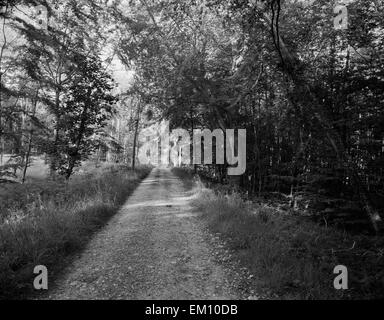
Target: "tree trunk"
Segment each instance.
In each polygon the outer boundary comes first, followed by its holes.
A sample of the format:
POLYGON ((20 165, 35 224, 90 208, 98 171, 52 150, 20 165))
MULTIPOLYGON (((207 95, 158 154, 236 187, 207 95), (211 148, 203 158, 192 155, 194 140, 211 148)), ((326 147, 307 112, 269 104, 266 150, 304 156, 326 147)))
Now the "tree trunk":
POLYGON ((54 135, 54 139, 53 150, 51 151, 50 158, 51 163, 50 164, 50 175, 53 176, 57 169, 58 155, 58 144, 59 140, 60 124, 60 117, 59 113, 60 101, 60 90, 56 90, 55 104, 56 112, 56 123, 54 135))
POLYGON ((135 125, 134 139, 133 143, 132 160, 132 170, 135 170, 136 162, 136 155, 137 143, 139 127, 140 124, 141 110, 140 102, 138 102, 138 107, 136 120, 135 125))
MULTIPOLYGON (((32 147, 33 135, 34 133, 32 121, 30 124, 31 128, 30 128, 28 144, 27 150, 24 159, 24 165, 22 177, 22 184, 24 184, 26 179, 26 175, 29 163, 32 147)), ((33 116, 34 117, 36 113, 37 103, 38 94, 39 90, 37 90, 35 100, 33 103, 32 117, 33 116)))
POLYGON ((24 184, 25 183, 27 170, 29 163, 32 146, 33 132, 33 130, 31 130, 30 133, 29 138, 27 151, 24 160, 24 165, 22 177, 22 184, 24 184))
MULTIPOLYGON (((5 32, 6 21, 6 17, 8 12, 9 7, 9 3, 7 1, 6 3, 4 13, 2 29, 3 33, 3 40, 4 40, 0 50, 0 85, 2 85, 2 81, 3 71, 2 65, 4 53, 5 50, 7 45, 7 36, 5 32)), ((4 137, 3 136, 3 132, 2 115, 3 110, 2 97, 2 91, 0 87, 0 149, 1 147, 0 156, 0 165, 3 165, 3 160, 5 145, 4 137)))

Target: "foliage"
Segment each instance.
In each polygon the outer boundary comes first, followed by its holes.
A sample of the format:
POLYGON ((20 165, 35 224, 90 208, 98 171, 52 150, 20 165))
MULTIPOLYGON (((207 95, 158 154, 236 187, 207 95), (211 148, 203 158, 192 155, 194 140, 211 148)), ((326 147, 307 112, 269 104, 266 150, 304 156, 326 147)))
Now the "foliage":
POLYGON ((106 122, 111 116, 116 99, 111 93, 113 87, 111 77, 104 71, 100 62, 95 58, 84 58, 79 56, 77 60, 77 70, 78 74, 74 79, 73 84, 69 87, 64 99, 63 116, 61 117, 59 127, 61 128, 58 153, 60 158, 58 170, 69 179, 73 171, 74 167, 80 165, 82 161, 86 160, 98 147, 100 139, 99 135, 102 128, 106 126, 106 122))
POLYGON ((44 1, 38 1, 28 4, 23 1, 8 1, 2 18, 3 36, 0 64, 1 74, 0 134, 2 154, 6 152, 22 158, 21 168, 25 168, 23 182, 31 151, 48 154, 52 174, 58 172, 65 175, 69 178, 74 168, 94 150, 103 129, 107 123, 107 114, 111 114, 112 104, 116 102, 112 96, 109 71, 101 58, 103 47, 108 41, 108 32, 103 30, 106 14, 101 6, 102 2, 84 0, 63 2, 57 1, 49 4, 44 1), (36 5, 43 5, 47 10, 47 16, 35 14, 36 5), (94 84, 96 89, 87 96, 81 89, 87 85, 94 84), (80 114, 82 106, 85 107, 82 119, 80 114))
MULTIPOLYGON (((251 195, 268 191, 291 193, 291 205, 295 207, 295 193, 321 190, 311 183, 315 176, 326 184, 332 176, 336 181, 325 186, 326 192, 335 197, 358 199, 376 231, 380 229, 378 212, 384 205, 383 107, 384 91, 383 59, 384 47, 383 5, 381 1, 355 1, 348 6, 349 29, 344 31, 333 29, 333 2, 318 0, 309 5, 302 1, 197 1, 187 2, 155 0, 157 1, 131 1, 131 7, 117 16, 122 21, 121 38, 118 51, 122 61, 136 69, 136 81, 145 90, 138 90, 146 103, 155 107, 163 118, 169 119, 173 127, 183 127, 191 131, 197 128, 247 128, 247 172, 242 177, 240 183, 251 195)), ((224 183, 228 178, 221 165, 201 167, 224 183)))

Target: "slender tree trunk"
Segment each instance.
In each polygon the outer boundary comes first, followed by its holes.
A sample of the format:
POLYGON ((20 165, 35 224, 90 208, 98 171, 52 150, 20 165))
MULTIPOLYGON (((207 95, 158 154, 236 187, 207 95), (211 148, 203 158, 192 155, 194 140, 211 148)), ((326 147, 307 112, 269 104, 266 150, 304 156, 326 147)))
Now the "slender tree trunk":
MULTIPOLYGON (((6 2, 4 14, 2 27, 3 39, 4 40, 0 50, 0 85, 2 85, 2 77, 4 73, 3 72, 2 64, 3 60, 4 52, 7 46, 7 38, 5 30, 6 24, 6 16, 8 12, 9 7, 9 3, 7 2, 6 2)), ((1 147, 0 156, 0 165, 3 165, 3 160, 5 145, 3 134, 4 127, 3 126, 3 121, 2 117, 3 109, 2 99, 3 99, 2 95, 2 91, 0 87, 0 149, 1 147)))
POLYGON ((3 159, 5 146, 5 142, 2 136, 0 138, 0 143, 1 147, 0 145, 1 150, 0 157, 0 165, 3 165, 3 159))
POLYGON ((3 165, 3 161, 5 145, 5 141, 3 135, 3 126, 2 121, 3 123, 2 114, 2 110, 1 101, 2 97, 0 92, 0 165, 3 165))
POLYGON ((134 138, 133 148, 132 155, 132 170, 135 170, 136 160, 136 154, 137 142, 138 126, 138 121, 136 121, 135 131, 134 138))
POLYGON ((27 170, 29 163, 32 146, 33 133, 35 133, 31 129, 29 137, 28 146, 24 161, 24 165, 22 177, 22 184, 24 184, 25 183, 27 170))
POLYGON ((137 144, 138 134, 140 122, 141 111, 140 102, 139 102, 137 114, 135 125, 134 139, 133 143, 132 162, 132 170, 135 170, 136 162, 136 154, 137 144))
MULTIPOLYGON (((78 135, 76 139, 76 148, 74 151, 74 155, 71 156, 69 162, 67 170, 66 179, 68 181, 71 176, 75 167, 77 158, 79 155, 80 147, 82 142, 84 138, 84 134, 86 127, 88 108, 89 105, 86 105, 83 110, 81 117, 81 123, 80 121, 79 131, 78 135)), ((89 89, 88 92, 88 97, 89 97, 91 93, 91 89, 89 89)))
MULTIPOLYGON (((26 175, 30 159, 31 152, 32 148, 33 134, 34 136, 33 124, 31 120, 30 127, 28 145, 24 160, 24 165, 22 177, 22 184, 24 184, 26 179, 26 175)), ((33 104, 32 116, 34 117, 36 113, 37 103, 37 101, 39 90, 37 90, 35 99, 33 103, 33 104)))
POLYGON ((75 159, 71 157, 69 161, 68 170, 67 168, 66 177, 67 182, 70 178, 73 172, 75 165, 75 159))
POLYGON ((59 113, 60 101, 60 90, 56 90, 55 102, 56 114, 56 123, 54 135, 54 140, 53 149, 50 156, 50 162, 51 160, 50 167, 50 175, 53 177, 57 169, 58 155, 59 131, 60 133, 60 117, 59 113))

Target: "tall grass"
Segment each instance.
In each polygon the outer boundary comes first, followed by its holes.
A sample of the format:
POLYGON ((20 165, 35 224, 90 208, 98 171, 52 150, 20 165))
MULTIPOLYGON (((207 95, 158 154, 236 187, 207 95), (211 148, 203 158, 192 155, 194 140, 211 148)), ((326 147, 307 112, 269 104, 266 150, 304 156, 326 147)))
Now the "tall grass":
POLYGON ((75 250, 81 248, 93 232, 102 226, 112 216, 117 212, 119 208, 141 180, 149 173, 150 169, 144 168, 134 171, 122 166, 104 166, 100 168, 94 168, 76 176, 68 183, 61 181, 44 181, 36 182, 23 186, 12 186, 11 190, 5 190, 0 196, 1 202, 0 247, 0 298, 16 298, 30 290, 32 285, 33 269, 36 265, 55 266, 64 257, 75 250))
POLYGON ((212 231, 219 234, 225 239, 237 260, 255 276, 255 284, 260 292, 276 293, 281 299, 329 299, 376 298, 384 296, 384 277, 383 239, 375 239, 363 237, 352 236, 333 229, 320 226, 313 222, 303 218, 285 214, 273 208, 243 201, 239 194, 227 195, 207 189, 201 189, 193 205, 201 212, 203 217, 212 231), (336 276, 333 272, 336 265, 346 265, 349 271, 349 283, 350 289, 345 291, 338 291, 334 289, 333 281, 336 276))

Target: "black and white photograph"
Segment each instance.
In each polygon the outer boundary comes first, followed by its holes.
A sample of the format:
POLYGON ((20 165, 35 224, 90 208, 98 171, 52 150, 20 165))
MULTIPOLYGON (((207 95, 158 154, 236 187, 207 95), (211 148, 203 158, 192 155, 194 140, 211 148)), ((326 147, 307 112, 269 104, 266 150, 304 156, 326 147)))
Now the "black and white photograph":
POLYGON ((384 0, 0 0, 0 301, 44 302, 82 300, 124 301, 139 319, 204 319, 210 316, 246 319, 245 310, 268 302, 271 310, 283 301, 384 300, 384 0))

